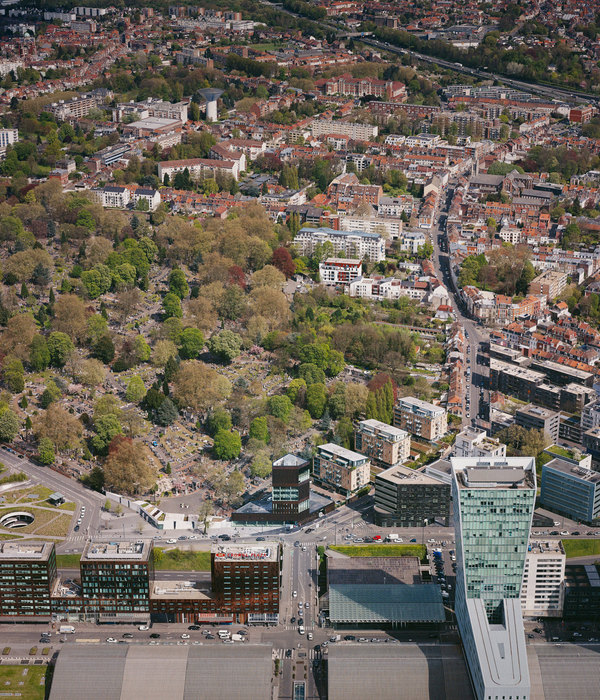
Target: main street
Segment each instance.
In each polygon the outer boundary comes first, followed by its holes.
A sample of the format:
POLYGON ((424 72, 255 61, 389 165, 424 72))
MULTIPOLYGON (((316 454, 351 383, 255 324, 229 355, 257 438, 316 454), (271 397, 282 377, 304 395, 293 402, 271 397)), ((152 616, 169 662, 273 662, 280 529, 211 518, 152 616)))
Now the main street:
POLYGON ((487 388, 488 369, 480 362, 482 355, 479 351, 481 344, 489 339, 488 333, 468 316, 453 279, 447 238, 445 232, 445 224, 447 215, 453 195, 453 187, 450 183, 440 194, 440 202, 430 234, 431 242, 433 246, 433 262, 437 277, 445 285, 452 297, 452 305, 457 321, 464 330, 467 343, 467 368, 465 372, 465 380, 466 390, 464 400, 463 425, 469 425, 476 422, 477 418, 484 418, 482 412, 481 399, 487 388))

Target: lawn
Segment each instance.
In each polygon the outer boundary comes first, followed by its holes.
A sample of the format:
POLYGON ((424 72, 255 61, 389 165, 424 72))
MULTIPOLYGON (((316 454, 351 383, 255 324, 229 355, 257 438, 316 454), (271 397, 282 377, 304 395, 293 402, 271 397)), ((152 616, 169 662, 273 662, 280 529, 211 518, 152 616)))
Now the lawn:
POLYGON ((563 539, 562 544, 565 550, 567 559, 572 558, 588 556, 600 555, 600 540, 590 539, 563 539))
POLYGON ((81 554, 56 554, 56 560, 57 568, 68 569, 78 569, 80 562, 81 554))
POLYGON ((211 555, 210 551, 205 551, 191 552, 174 549, 165 550, 157 547, 154 550, 154 554, 155 570, 162 570, 195 571, 208 571, 211 567, 211 555))
POLYGON ((329 548, 351 557, 389 557, 416 556, 423 560, 426 558, 426 546, 417 544, 382 544, 384 545, 374 544, 376 545, 332 546, 329 548))
POLYGON ((11 512, 17 512, 21 511, 30 512, 35 518, 34 522, 28 525, 18 528, 18 533, 35 534, 62 537, 66 536, 72 516, 72 514, 62 513, 57 509, 52 509, 38 508, 34 505, 26 505, 24 503, 18 507, 0 508, 0 516, 4 515, 11 512))
POLYGON ((17 697, 21 700, 44 700, 45 694, 45 680, 47 669, 47 665, 33 666, 3 666, 0 666, 0 686, 2 693, 9 697, 14 693, 13 697, 17 697))

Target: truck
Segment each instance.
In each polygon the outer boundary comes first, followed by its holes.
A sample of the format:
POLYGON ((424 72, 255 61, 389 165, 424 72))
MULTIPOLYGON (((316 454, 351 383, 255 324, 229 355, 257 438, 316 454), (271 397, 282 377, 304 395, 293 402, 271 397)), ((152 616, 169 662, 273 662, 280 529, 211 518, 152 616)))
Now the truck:
POLYGON ((398 533, 389 533, 386 538, 386 541, 391 542, 396 542, 400 540, 398 533))
POLYGON ((61 625, 59 629, 59 633, 62 634, 74 634, 76 630, 74 626, 70 625, 61 625))
POLYGON ((235 642, 244 642, 245 640, 244 635, 234 633, 234 634, 231 635, 231 639, 235 642))

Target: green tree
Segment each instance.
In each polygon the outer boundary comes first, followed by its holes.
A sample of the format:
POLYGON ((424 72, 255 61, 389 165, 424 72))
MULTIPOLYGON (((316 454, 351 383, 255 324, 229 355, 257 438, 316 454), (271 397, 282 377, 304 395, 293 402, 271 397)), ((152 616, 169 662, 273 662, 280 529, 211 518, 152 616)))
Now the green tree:
POLYGON ((51 365, 57 367, 63 367, 74 349, 74 345, 71 339, 66 333, 55 331, 50 334, 47 342, 51 365))
POLYGON ((166 397, 164 399, 156 410, 155 415, 155 421, 158 425, 167 426, 172 424, 177 418, 179 414, 176 406, 170 398, 166 397))
POLYGON ((97 434, 92 437, 92 445, 95 451, 100 454, 106 454, 111 441, 118 435, 122 435, 123 431, 118 418, 113 414, 107 414, 101 416, 93 422, 97 434))
POLYGON ((0 406, 0 441, 10 443, 12 443, 16 437, 20 428, 20 420, 16 413, 6 406, 0 406))
POLYGON ((272 473, 272 464, 268 450, 260 450, 253 458, 250 468, 251 477, 266 478, 272 473))
POLYGON ((293 406, 291 401, 287 395, 274 395, 269 398, 267 403, 269 412, 273 416, 280 419, 286 424, 289 420, 293 406))
POLYGON ((325 385, 321 383, 315 383, 308 386, 306 393, 306 407, 313 419, 318 419, 322 417, 327 403, 327 394, 325 385))
POLYGON ((221 360, 226 362, 230 362, 241 353, 242 340, 240 336, 232 331, 228 330, 224 330, 219 333, 212 336, 208 342, 209 350, 221 360))
POLYGON ((189 292, 189 287, 185 275, 181 269, 176 268, 172 270, 169 276, 169 291, 174 294, 182 300, 188 296, 189 292))
POLYGON ((53 442, 48 438, 44 437, 40 439, 38 447, 38 456, 39 460, 42 464, 49 465, 53 463, 56 459, 53 442))
POLYGON ((314 363, 302 363, 299 368, 299 375, 305 382, 308 387, 313 384, 319 383, 320 384, 324 384, 325 380, 325 374, 323 370, 314 363))
POLYGON ((249 432, 249 437, 254 439, 259 440, 266 444, 269 442, 269 435, 267 421, 266 417, 261 416, 253 419, 250 425, 249 432))
POLYGON ((231 431, 232 427, 232 423, 231 416, 227 410, 221 407, 216 407, 209 415, 206 422, 208 431, 210 435, 215 436, 220 430, 231 431))
POLYGON ((133 375, 128 383, 125 396, 127 401, 137 404, 140 403, 146 394, 146 389, 142 378, 138 375, 133 375))
POLYGON ((30 347, 30 355, 29 359, 31 367, 35 371, 42 371, 46 369, 50 362, 50 355, 46 340, 42 335, 38 334, 33 337, 30 347))
POLYGON ((206 343, 205 342, 202 332, 196 328, 188 327, 183 330, 180 337, 180 344, 179 353, 182 359, 196 359, 206 343))
POLYGON ((54 381, 49 380, 47 384, 45 389, 40 398, 40 404, 43 409, 46 409, 52 403, 59 400, 62 394, 60 390, 54 381))
POLYGON ((307 388, 305 380, 301 378, 296 378, 291 381, 288 386, 286 390, 286 394, 294 404, 298 404, 302 402, 305 396, 306 388, 307 388))
POLYGON ((214 452, 216 457, 221 460, 232 460, 238 457, 241 451, 241 439, 239 433, 235 431, 219 430, 215 436, 214 441, 214 452))
POLYGON ((183 315, 180 298, 172 292, 168 292, 163 299, 163 311, 165 318, 169 318, 173 317, 177 318, 181 318, 183 315))
POLYGON ((22 362, 17 358, 8 356, 10 357, 5 358, 3 365, 3 374, 4 382, 11 393, 15 394, 23 391, 25 387, 24 378, 24 368, 22 362))
POLYGON ((100 337, 97 342, 93 346, 92 351, 92 355, 106 364, 109 364, 114 359, 115 353, 115 347, 113 342, 109 335, 107 334, 100 337))

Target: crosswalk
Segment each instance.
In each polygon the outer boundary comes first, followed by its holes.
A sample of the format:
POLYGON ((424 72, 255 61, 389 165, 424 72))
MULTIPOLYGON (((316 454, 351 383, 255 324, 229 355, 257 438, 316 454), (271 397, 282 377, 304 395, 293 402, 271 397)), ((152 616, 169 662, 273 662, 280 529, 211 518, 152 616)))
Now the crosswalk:
POLYGON ((281 648, 273 648, 273 657, 283 660, 286 660, 286 651, 291 648, 292 650, 292 654, 289 660, 307 659, 318 659, 322 658, 321 653, 316 651, 312 647, 307 650, 288 647, 281 648), (298 652, 303 654, 306 656, 299 657, 298 652))

